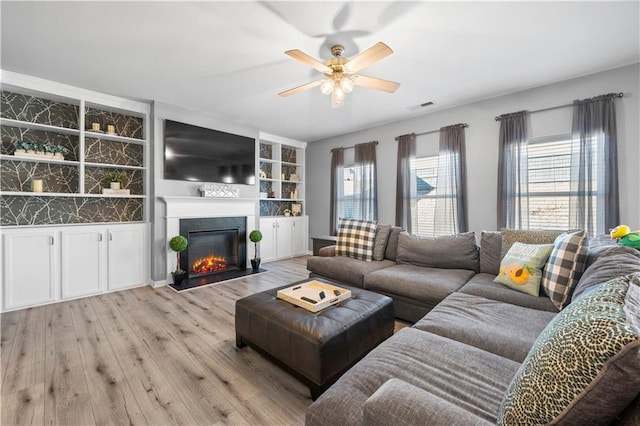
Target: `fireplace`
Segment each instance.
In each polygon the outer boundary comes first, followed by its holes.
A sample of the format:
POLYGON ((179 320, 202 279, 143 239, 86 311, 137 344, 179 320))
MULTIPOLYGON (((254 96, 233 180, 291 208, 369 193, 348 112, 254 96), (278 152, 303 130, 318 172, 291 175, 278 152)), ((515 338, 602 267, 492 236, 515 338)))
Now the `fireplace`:
POLYGON ((179 233, 188 240, 187 249, 180 254, 180 267, 187 272, 189 281, 193 284, 198 285, 214 282, 235 277, 234 272, 240 276, 244 275, 246 269, 246 237, 247 230, 246 217, 214 217, 210 218, 197 218, 179 219, 179 233))

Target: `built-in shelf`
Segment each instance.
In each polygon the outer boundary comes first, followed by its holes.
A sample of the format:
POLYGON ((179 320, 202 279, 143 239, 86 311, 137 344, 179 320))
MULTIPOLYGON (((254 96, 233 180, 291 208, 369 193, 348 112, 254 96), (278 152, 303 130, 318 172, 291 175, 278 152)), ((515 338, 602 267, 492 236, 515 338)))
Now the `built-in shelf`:
POLYGON ((145 167, 141 166, 121 165, 117 164, 103 163, 92 163, 86 162, 84 163, 86 167, 107 168, 127 169, 134 170, 145 170, 145 167))
POLYGON ((92 194, 84 193, 86 194, 76 193, 64 193, 42 192, 32 192, 10 191, 0 191, 0 196, 15 196, 38 197, 66 197, 89 198, 146 198, 146 195, 138 195, 132 194, 128 195, 122 194, 92 194))
POLYGON ((128 137, 105 133, 95 132, 88 130, 84 131, 85 137, 96 139, 109 140, 119 142, 131 143, 140 144, 146 144, 146 139, 141 139, 128 137))
POLYGON ((56 159, 48 157, 27 157, 12 155, 6 155, 2 154, 4 155, 0 155, 0 160, 20 161, 33 162, 37 163, 58 164, 64 165, 75 166, 79 165, 79 161, 73 161, 56 159))
POLYGON ((19 128, 37 130, 48 132, 63 133, 63 134, 80 135, 80 130, 78 129, 68 128, 24 121, 5 118, 0 118, 0 125, 5 126, 17 127, 19 128))

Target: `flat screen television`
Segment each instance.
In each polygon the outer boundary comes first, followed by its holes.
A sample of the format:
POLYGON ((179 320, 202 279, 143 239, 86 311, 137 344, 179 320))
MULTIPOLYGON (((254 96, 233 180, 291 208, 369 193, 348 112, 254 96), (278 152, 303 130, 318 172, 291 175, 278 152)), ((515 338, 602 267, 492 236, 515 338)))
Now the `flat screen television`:
POLYGON ((255 185, 255 139, 247 137, 164 119, 164 178, 171 180, 182 180, 198 182, 202 182, 255 185))

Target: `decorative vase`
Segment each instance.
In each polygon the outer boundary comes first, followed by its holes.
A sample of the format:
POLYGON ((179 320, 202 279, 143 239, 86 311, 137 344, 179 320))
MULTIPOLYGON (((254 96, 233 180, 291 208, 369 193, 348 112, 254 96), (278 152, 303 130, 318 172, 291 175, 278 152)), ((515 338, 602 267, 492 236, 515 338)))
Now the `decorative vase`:
POLYGON ((254 272, 258 272, 259 270, 261 260, 259 258, 257 259, 251 259, 252 271, 254 272))
POLYGON ((175 286, 180 286, 185 278, 186 276, 186 272, 179 272, 181 273, 172 272, 171 275, 172 273, 173 282, 175 286))
POLYGON ((110 188, 115 190, 119 190, 121 185, 120 182, 110 182, 110 188))

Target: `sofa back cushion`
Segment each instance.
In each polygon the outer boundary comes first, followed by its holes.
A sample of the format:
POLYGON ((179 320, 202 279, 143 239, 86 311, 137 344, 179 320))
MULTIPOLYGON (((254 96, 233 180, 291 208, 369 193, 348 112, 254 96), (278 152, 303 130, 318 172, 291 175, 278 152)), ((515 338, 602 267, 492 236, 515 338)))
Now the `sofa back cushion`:
POLYGON ((628 247, 618 246, 614 246, 604 251, 600 251, 596 259, 583 273, 572 295, 572 301, 574 301, 589 288, 623 275, 640 272, 640 251, 628 247))
POLYGON ((480 267, 480 272, 494 275, 498 275, 499 273, 501 257, 502 237, 502 233, 499 231, 482 231, 479 251, 480 267))
POLYGON ((541 333, 507 389, 498 416, 498 425, 536 424, 610 424, 640 392, 640 323, 640 274, 634 274, 609 281, 570 305, 556 316, 541 333))
POLYGON ((402 263, 436 268, 453 269, 464 269, 479 272, 479 255, 474 232, 470 232, 452 235, 437 237, 420 237, 403 232, 398 236, 397 262, 402 263))
POLYGON ((395 262, 397 260, 398 238, 399 234, 405 230, 402 227, 394 226, 391 229, 386 248, 384 258, 395 262))
POLYGON ((503 258, 515 242, 519 242, 527 244, 553 244, 556 238, 564 232, 560 230, 518 230, 503 228, 501 230, 502 237, 501 258, 503 258))
POLYGON ((373 250, 375 238, 376 226, 376 222, 352 219, 340 218, 337 236, 336 252, 336 256, 344 256, 366 261, 371 261, 373 257, 373 250))

